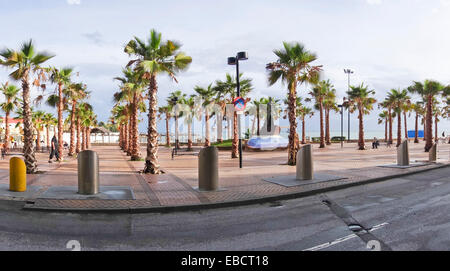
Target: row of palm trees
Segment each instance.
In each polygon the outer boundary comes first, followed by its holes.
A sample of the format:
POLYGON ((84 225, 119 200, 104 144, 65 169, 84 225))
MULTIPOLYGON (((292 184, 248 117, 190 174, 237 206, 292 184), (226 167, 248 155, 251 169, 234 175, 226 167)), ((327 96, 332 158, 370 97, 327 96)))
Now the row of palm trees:
MULTIPOLYGON (((20 50, 6 49, 0 51, 0 64, 14 71, 9 75, 13 80, 21 82, 21 88, 7 84, 2 88, 6 101, 2 108, 7 115, 6 120, 11 112, 17 107, 16 113, 23 121, 24 144, 23 151, 27 173, 32 174, 37 172, 37 163, 33 146, 35 131, 39 137, 46 114, 40 111, 32 113, 32 102, 38 105, 46 98, 46 104, 57 108, 57 138, 59 142, 59 153, 63 154, 63 137, 64 125, 63 114, 65 110, 69 111, 70 135, 69 157, 80 151, 89 148, 90 127, 96 123, 96 116, 93 112, 92 106, 85 100, 90 96, 85 84, 71 82, 75 72, 70 68, 46 67, 42 65, 55 56, 44 52, 37 52, 32 40, 22 44, 20 50), (44 92, 48 86, 44 83, 48 81, 56 85, 55 92, 47 97, 43 93, 35 99, 31 100, 31 87, 35 86, 44 92), (20 91, 22 95, 18 98, 20 91)), ((9 131, 6 131, 6 148, 9 143, 9 131)), ((36 145, 41 144, 38 139, 36 145)))
MULTIPOLYGON (((136 145, 138 134, 136 112, 148 110, 147 152, 144 173, 160 174, 160 168, 157 155, 158 151, 158 134, 156 125, 158 115, 166 115, 166 130, 168 130, 173 104, 173 96, 179 96, 177 102, 193 107, 195 96, 188 97, 180 93, 172 93, 167 106, 158 108, 157 93, 158 89, 157 77, 162 74, 166 74, 176 82, 178 73, 187 70, 193 59, 180 51, 181 45, 173 40, 162 41, 161 34, 151 29, 150 36, 146 41, 135 37, 126 45, 125 51, 132 59, 124 70, 124 77, 118 80, 122 83, 120 92, 115 94, 116 105, 113 110, 112 121, 117 121, 121 132, 120 146, 125 150, 135 159, 139 157, 139 149, 136 145), (141 104, 148 99, 148 105, 146 109, 141 104)), ((297 120, 299 116, 303 126, 303 132, 301 143, 305 143, 305 118, 313 114, 312 109, 307 107, 302 104, 303 99, 298 96, 297 89, 302 84, 309 84, 313 86, 309 96, 305 101, 314 100, 314 107, 320 112, 321 132, 320 148, 330 143, 329 118, 330 112, 337 111, 336 98, 336 92, 330 81, 321 79, 322 66, 314 64, 318 57, 315 53, 310 52, 300 43, 293 43, 283 42, 283 48, 274 50, 277 59, 267 64, 269 86, 281 82, 287 86, 287 116, 290 124, 288 158, 288 165, 296 165, 296 156, 300 142, 297 133, 297 120)), ((359 126, 358 146, 361 150, 365 149, 364 136, 364 116, 370 113, 376 103, 374 96, 375 92, 363 84, 356 86, 351 86, 347 93, 348 99, 344 105, 352 112, 358 112, 359 126)), ((194 89, 197 96, 202 98, 205 106, 214 101, 224 109, 227 104, 231 104, 235 98, 236 78, 228 74, 225 81, 218 81, 206 87, 198 87, 194 89)), ((416 83, 408 89, 414 93, 419 93, 426 101, 427 112, 432 112, 433 104, 433 97, 439 93, 449 93, 442 85, 437 85, 430 80, 423 83, 416 83)), ((237 146, 238 137, 237 132, 237 117, 235 113, 234 117, 232 158, 238 157, 237 146)), ((241 88, 243 98, 252 90, 251 79, 243 79, 241 88)), ((397 106, 382 102, 383 106, 388 106, 390 133, 392 133, 392 111, 399 110, 397 106)), ((427 134, 431 134, 432 113, 426 114, 427 134)), ((205 121, 208 127, 211 115, 206 107, 205 121)), ((205 145, 210 145, 208 128, 207 128, 205 145)), ((431 136, 427 136, 427 151, 430 147, 431 136)), ((166 136, 167 144, 170 145, 170 137, 166 136)), ((188 124, 188 134, 191 135, 191 128, 188 124)), ((193 145, 190 137, 189 142, 189 149, 193 145)), ((193 116, 185 116, 187 120, 193 116)), ((175 117, 179 117, 178 112, 175 117)))
POLYGON ((437 143, 438 137, 438 127, 439 117, 449 118, 449 97, 450 85, 446 86, 437 81, 431 80, 426 80, 423 82, 415 82, 410 86, 404 89, 392 89, 387 95, 384 101, 378 105, 385 110, 379 116, 379 123, 385 123, 385 140, 392 143, 393 139, 392 131, 393 119, 397 116, 397 146, 400 145, 403 138, 408 139, 407 114, 413 112, 415 113, 415 131, 414 142, 419 143, 418 135, 419 127, 419 118, 422 117, 422 123, 424 126, 424 141, 426 141, 425 150, 427 153, 433 145, 433 138, 437 143), (410 94, 418 94, 421 100, 414 102, 412 101, 410 94), (402 138, 402 117, 403 115, 404 129, 405 134, 402 138), (443 106, 441 106, 439 100, 443 98, 443 106), (434 136, 433 133, 433 118, 434 120, 434 136))

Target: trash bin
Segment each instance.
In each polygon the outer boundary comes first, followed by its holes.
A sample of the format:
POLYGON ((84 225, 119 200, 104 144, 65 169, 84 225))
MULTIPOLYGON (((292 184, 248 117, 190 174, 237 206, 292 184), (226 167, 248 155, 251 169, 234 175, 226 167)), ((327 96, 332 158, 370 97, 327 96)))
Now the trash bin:
POLYGON ((98 156, 96 152, 89 150, 79 152, 78 157, 78 193, 84 195, 94 195, 99 193, 99 160, 98 156))

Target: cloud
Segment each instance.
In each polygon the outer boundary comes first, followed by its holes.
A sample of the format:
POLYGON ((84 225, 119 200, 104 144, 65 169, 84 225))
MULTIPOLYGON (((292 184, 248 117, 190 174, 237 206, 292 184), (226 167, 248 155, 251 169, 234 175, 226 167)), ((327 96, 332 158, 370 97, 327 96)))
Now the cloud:
POLYGON ((81 4, 81 0, 67 0, 67 3, 70 5, 80 5, 81 4))
POLYGON ((103 43, 103 36, 100 32, 96 31, 91 33, 87 33, 81 34, 86 38, 94 43, 99 45, 103 43))

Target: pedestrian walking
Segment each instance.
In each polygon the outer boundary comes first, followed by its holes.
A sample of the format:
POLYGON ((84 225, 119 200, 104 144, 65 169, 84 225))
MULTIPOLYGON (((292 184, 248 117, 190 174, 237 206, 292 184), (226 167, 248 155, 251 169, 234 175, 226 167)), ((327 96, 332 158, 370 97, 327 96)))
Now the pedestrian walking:
POLYGON ((51 150, 49 160, 48 162, 51 163, 54 156, 56 157, 56 161, 59 161, 60 159, 60 155, 58 151, 58 141, 55 135, 54 135, 51 141, 51 150))

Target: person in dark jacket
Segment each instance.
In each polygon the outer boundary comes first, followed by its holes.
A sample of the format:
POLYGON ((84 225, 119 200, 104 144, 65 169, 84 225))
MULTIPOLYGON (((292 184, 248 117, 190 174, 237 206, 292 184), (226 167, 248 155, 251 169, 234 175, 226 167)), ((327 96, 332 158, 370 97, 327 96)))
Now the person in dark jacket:
POLYGON ((58 141, 55 135, 54 135, 51 141, 51 151, 49 159, 49 163, 52 163, 52 160, 55 155, 57 162, 60 158, 60 156, 58 150, 58 141))

